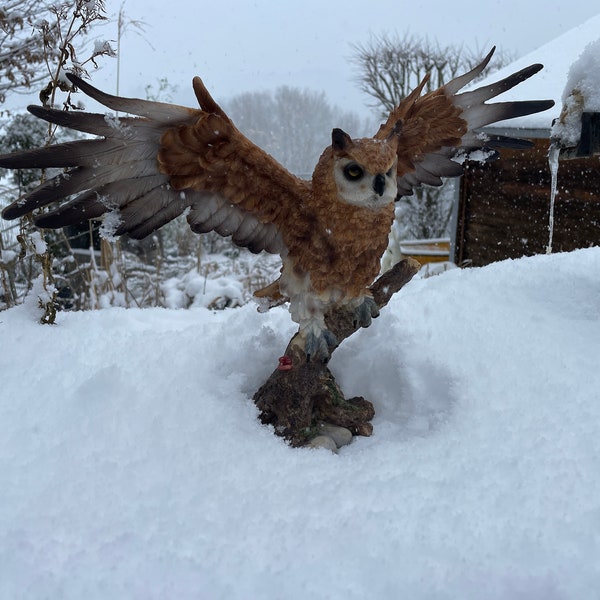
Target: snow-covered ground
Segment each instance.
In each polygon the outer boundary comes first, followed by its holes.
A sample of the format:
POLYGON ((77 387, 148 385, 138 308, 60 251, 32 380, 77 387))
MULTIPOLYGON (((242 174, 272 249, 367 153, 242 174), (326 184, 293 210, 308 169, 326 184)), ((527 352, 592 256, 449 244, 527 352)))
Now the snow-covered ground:
POLYGON ((39 326, 33 303, 0 313, 1 354, 0 447, 0 599, 19 599, 241 599, 479 599, 576 600, 600 598, 600 248, 559 255, 539 256, 414 280, 397 295, 371 328, 352 337, 336 352, 331 367, 348 395, 364 395, 376 405, 373 437, 358 439, 335 455, 325 450, 291 449, 257 421, 251 395, 273 369, 294 327, 284 308, 260 315, 252 305, 224 311, 111 308, 94 312, 60 314, 57 326, 39 326))

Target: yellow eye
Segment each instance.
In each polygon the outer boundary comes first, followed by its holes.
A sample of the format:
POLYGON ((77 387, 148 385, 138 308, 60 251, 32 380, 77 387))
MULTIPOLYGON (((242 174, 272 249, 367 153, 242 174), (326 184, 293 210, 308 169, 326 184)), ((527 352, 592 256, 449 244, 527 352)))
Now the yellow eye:
POLYGON ((350 163, 345 166, 343 171, 344 175, 348 180, 353 181, 359 180, 363 177, 364 173, 363 169, 359 165, 355 163, 350 163))

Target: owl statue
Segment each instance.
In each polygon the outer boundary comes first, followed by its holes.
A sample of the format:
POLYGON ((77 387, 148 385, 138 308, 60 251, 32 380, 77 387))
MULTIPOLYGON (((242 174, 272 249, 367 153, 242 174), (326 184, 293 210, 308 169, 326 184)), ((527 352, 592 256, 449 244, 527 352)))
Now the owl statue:
POLYGON ((463 170, 456 157, 474 150, 527 146, 527 141, 481 133, 480 128, 491 123, 542 111, 554 105, 550 100, 485 103, 538 72, 543 66, 534 64, 492 85, 458 93, 484 70, 493 53, 493 49, 479 65, 436 90, 423 95, 427 78, 390 113, 373 138, 353 139, 341 129, 332 129, 331 144, 324 150, 309 181, 295 176, 242 134, 208 92, 200 78, 193 78, 193 88, 200 107, 196 109, 162 103, 107 95, 71 73, 66 75, 74 86, 107 107, 127 117, 30 106, 28 110, 41 119, 97 137, 0 156, 0 168, 64 168, 62 172, 3 209, 4 219, 15 219, 34 211, 34 223, 41 228, 58 228, 110 215, 116 232, 140 240, 184 212, 194 233, 213 231, 254 252, 278 253, 283 261, 279 279, 256 294, 271 301, 288 300, 292 319, 300 326, 295 340, 310 360, 326 361, 336 341, 326 326, 324 316, 330 308, 341 306, 351 311, 358 325, 368 326, 378 310, 368 289, 378 274, 394 218, 394 201, 422 184, 441 186, 442 178, 459 176, 463 170))

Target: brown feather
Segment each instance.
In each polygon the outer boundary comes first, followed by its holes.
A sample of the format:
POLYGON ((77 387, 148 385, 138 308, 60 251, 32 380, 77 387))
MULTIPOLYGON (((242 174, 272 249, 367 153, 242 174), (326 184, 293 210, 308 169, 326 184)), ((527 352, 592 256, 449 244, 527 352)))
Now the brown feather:
POLYGON ((197 191, 207 191, 219 193, 246 212, 252 213, 265 223, 273 223, 278 227, 285 227, 290 213, 290 207, 301 203, 309 187, 308 183, 298 178, 287 171, 269 155, 248 140, 224 117, 213 113, 203 115, 192 125, 168 129, 161 138, 161 147, 158 153, 159 170, 169 176, 172 187, 177 190, 191 189, 197 191))

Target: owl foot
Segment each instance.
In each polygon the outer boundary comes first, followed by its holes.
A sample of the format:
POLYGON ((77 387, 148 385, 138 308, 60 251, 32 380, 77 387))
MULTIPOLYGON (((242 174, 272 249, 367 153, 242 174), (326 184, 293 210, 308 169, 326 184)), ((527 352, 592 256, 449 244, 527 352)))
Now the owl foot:
POLYGON ((371 296, 365 296, 360 304, 354 309, 354 322, 355 326, 368 327, 371 325, 372 319, 378 317, 380 313, 377 305, 371 296))
POLYGON ((330 357, 330 353, 329 348, 337 346, 338 344, 337 338, 328 329, 321 329, 319 330, 311 330, 306 333, 305 338, 305 346, 304 350, 307 356, 307 360, 312 361, 322 360, 323 362, 327 362, 330 357))

